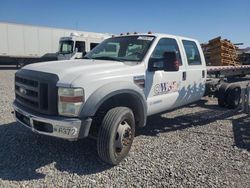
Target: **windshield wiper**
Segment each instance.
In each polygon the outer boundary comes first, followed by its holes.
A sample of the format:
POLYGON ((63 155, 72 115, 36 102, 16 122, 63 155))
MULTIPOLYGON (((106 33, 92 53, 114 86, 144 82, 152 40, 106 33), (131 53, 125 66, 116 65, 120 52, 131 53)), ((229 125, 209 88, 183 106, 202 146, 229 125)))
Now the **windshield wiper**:
POLYGON ((124 62, 124 61, 118 58, 106 56, 98 56, 100 57, 91 58, 94 59, 107 60, 112 60, 117 61, 124 62))

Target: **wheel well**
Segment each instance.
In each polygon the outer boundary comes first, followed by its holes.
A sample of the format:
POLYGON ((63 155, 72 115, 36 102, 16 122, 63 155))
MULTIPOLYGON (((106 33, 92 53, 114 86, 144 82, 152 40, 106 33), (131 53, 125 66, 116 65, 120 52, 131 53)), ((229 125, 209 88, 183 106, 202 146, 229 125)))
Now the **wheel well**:
POLYGON ((103 118, 108 111, 109 110, 112 108, 120 106, 126 107, 130 108, 133 112, 135 119, 136 126, 142 127, 145 123, 144 120, 145 116, 144 111, 144 107, 141 101, 138 96, 132 94, 122 93, 123 94, 118 94, 107 99, 102 103, 96 112, 93 118, 95 124, 91 125, 91 130, 92 128, 94 129, 98 128, 103 118))

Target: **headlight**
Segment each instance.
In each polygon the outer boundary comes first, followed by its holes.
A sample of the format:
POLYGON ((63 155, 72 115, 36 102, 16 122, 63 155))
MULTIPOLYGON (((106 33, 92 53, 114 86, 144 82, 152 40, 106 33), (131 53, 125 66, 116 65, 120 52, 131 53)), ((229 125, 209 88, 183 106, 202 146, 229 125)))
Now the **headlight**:
POLYGON ((61 115, 74 117, 78 116, 81 106, 84 102, 84 90, 81 88, 58 88, 58 113, 61 115))

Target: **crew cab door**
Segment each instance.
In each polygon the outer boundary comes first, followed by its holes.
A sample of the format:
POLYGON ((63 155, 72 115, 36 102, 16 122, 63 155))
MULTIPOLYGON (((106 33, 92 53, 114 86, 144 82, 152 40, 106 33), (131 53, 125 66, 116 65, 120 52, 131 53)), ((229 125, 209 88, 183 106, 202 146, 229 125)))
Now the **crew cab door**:
POLYGON ((178 44, 176 38, 161 38, 158 42, 149 59, 148 68, 146 72, 145 95, 147 99, 148 111, 148 115, 150 115, 175 108, 179 105, 179 94, 181 90, 180 86, 183 78, 183 72, 185 71, 185 67, 182 64, 182 60, 178 44), (177 61, 179 62, 179 70, 175 71, 164 71, 162 67, 157 70, 150 70, 149 68, 154 61, 155 60, 164 58, 164 52, 175 52, 177 61))
POLYGON ((202 50, 200 47, 199 43, 196 41, 191 40, 187 39, 180 39, 179 43, 180 42, 182 43, 181 48, 183 52, 183 59, 185 62, 186 69, 183 73, 182 88, 179 94, 179 105, 183 105, 191 103, 200 100, 204 94, 205 90, 206 74, 206 68, 204 56, 202 54, 202 50))

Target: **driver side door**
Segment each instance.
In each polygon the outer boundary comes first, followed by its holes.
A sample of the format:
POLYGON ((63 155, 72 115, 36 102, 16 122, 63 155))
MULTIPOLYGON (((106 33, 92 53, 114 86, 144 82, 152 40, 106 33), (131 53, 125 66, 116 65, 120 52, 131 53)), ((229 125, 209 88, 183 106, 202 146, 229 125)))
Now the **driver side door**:
MULTIPOLYGON (((164 52, 175 52, 177 61, 179 62, 179 71, 164 71, 163 68, 159 70, 154 71, 147 69, 146 74, 145 95, 147 99, 148 111, 148 115, 150 115, 172 109, 178 106, 178 101, 181 85, 183 79, 183 75, 184 69, 182 64, 182 60, 180 50, 176 39, 172 38, 161 38, 158 42, 151 56, 148 65, 149 67, 152 59, 159 59, 164 58, 164 52)), ((160 63, 160 65, 164 63, 160 63)))

